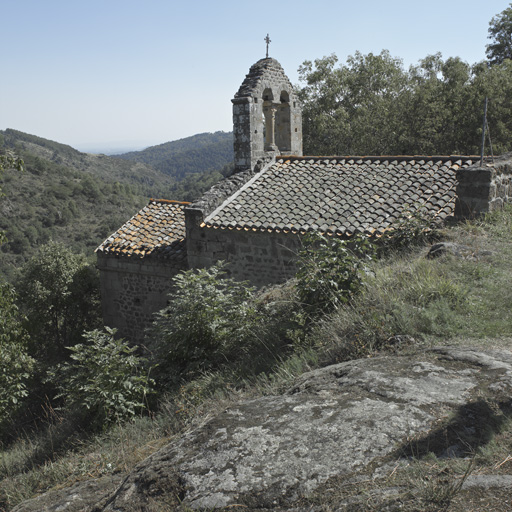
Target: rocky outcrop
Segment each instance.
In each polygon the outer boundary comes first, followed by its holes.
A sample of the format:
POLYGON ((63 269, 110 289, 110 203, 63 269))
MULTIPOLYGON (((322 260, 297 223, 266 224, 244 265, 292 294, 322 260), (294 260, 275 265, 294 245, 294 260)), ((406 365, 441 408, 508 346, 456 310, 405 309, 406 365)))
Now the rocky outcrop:
MULTIPOLYGON (((240 403, 218 414, 139 464, 124 480, 114 494, 93 509, 99 511, 160 510, 151 504, 159 503, 167 510, 187 509, 210 510, 233 506, 262 510, 302 510, 296 503, 325 486, 333 479, 350 478, 371 468, 372 479, 386 473, 386 465, 409 457, 411 439, 416 439, 418 444, 425 443, 440 457, 460 456, 468 451, 468 439, 475 439, 471 449, 486 441, 482 428, 487 419, 475 404, 481 400, 492 401, 497 407, 510 402, 512 387, 512 353, 505 351, 486 352, 457 348, 440 348, 409 356, 389 356, 351 361, 319 369, 303 375, 287 393, 281 396, 267 396, 240 403), (439 420, 449 415, 456 435, 452 436, 439 432, 439 420), (462 435, 465 428, 469 435, 462 435)), ((511 479, 501 478, 494 483, 509 485, 511 479)), ((479 479, 468 480, 467 486, 479 485, 479 479)), ((22 506, 17 511, 31 510, 22 506)), ((490 479, 482 479, 486 486, 490 479)))
POLYGON ((20 512, 83 512, 90 509, 91 505, 101 505, 102 497, 105 502, 110 493, 114 492, 119 486, 123 480, 121 475, 106 475, 99 478, 82 482, 78 482, 70 487, 50 491, 36 498, 24 502, 13 510, 20 512))

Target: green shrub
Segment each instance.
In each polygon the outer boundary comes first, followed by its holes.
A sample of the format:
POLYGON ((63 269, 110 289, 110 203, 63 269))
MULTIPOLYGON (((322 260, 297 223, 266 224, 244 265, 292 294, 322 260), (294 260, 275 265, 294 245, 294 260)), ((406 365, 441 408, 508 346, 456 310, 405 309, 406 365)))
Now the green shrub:
POLYGON ((109 423, 128 419, 147 407, 147 397, 152 391, 153 380, 149 378, 149 371, 146 365, 146 360, 135 354, 136 348, 128 346, 124 340, 114 338, 116 330, 105 327, 105 332, 97 330, 84 333, 85 342, 68 348, 72 352, 70 361, 59 366, 56 371, 50 374, 52 379, 56 380, 60 393, 57 398, 65 398, 65 406, 68 410, 75 411, 86 410, 88 416, 92 418, 95 425, 103 426, 109 423))
POLYGON ((22 326, 18 310, 15 301, 15 292, 9 285, 0 283, 0 425, 18 409, 22 400, 28 395, 27 382, 31 375, 34 367, 34 361, 27 353, 28 336, 22 326))
POLYGON ((439 238, 439 223, 432 217, 424 213, 421 208, 416 210, 405 208, 397 220, 396 219, 390 227, 377 241, 377 245, 379 256, 383 256, 392 252, 407 250, 426 243, 431 243, 439 238))
POLYGON ((298 297, 307 313, 312 317, 329 312, 348 302, 361 288, 364 278, 368 271, 368 264, 373 258, 375 254, 375 248, 367 237, 357 235, 349 240, 342 240, 334 237, 330 238, 320 234, 313 233, 307 235, 304 240, 304 248, 299 254, 297 278, 298 297))
POLYGON ((169 296, 169 305, 155 315, 155 320, 147 338, 148 347, 153 353, 153 359, 159 363, 159 371, 164 380, 168 379, 175 380, 184 375, 193 375, 219 367, 244 355, 258 321, 258 315, 252 302, 253 289, 245 283, 225 277, 225 264, 219 263, 207 269, 192 270, 181 273, 173 278, 173 291, 169 296))
POLYGON ((27 262, 21 269, 18 288, 22 309, 27 319, 25 325, 31 338, 31 354, 44 364, 51 365, 61 361, 65 352, 65 347, 80 342, 83 332, 101 326, 101 321, 98 271, 80 254, 76 254, 60 243, 51 242, 39 248, 38 253, 27 262))

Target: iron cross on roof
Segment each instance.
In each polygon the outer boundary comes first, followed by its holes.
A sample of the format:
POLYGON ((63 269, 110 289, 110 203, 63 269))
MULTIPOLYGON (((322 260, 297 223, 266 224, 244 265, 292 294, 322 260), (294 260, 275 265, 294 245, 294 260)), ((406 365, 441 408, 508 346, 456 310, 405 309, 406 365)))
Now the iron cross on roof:
POLYGON ((264 38, 264 40, 266 43, 266 58, 270 57, 269 56, 269 52, 268 54, 269 49, 269 45, 271 41, 269 37, 269 36, 268 32, 266 38, 264 38))

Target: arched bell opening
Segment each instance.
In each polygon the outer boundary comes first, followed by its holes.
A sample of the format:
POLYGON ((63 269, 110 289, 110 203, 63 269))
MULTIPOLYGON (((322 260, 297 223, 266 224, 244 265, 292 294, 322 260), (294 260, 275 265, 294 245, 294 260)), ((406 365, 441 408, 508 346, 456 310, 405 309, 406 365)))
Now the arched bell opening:
POLYGON ((264 151, 277 151, 277 147, 275 141, 275 136, 276 114, 277 110, 274 101, 274 96, 272 91, 270 88, 266 88, 263 92, 262 96, 263 102, 263 106, 262 110, 263 114, 264 132, 264 151))
POLYGON ((233 99, 233 124, 235 163, 236 171, 252 168, 260 161, 265 161, 282 153, 289 154, 302 155, 301 107, 290 83, 279 63, 273 59, 261 59, 252 66, 249 73, 233 99))
POLYGON ((291 152, 291 117, 290 98, 287 91, 282 91, 280 95, 280 101, 277 107, 275 118, 275 142, 281 153, 291 152))
POLYGON ((272 91, 270 88, 266 88, 263 92, 262 97, 264 103, 269 102, 273 102, 274 98, 274 96, 272 91))
POLYGON ((266 119, 264 111, 262 111, 261 118, 262 125, 263 143, 263 147, 265 147, 267 143, 267 138, 266 123, 266 119))

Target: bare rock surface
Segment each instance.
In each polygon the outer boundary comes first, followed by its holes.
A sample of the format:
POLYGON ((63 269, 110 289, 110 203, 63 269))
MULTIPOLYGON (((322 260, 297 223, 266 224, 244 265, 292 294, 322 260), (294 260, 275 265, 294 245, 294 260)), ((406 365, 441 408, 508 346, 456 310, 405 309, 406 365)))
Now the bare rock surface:
POLYGON ((76 483, 70 487, 51 491, 33 499, 24 502, 13 509, 13 512, 82 512, 99 501, 102 496, 115 491, 122 481, 121 475, 107 475, 96 479, 76 483))
MULTIPOLYGON (((407 450, 413 437, 433 447, 436 437, 444 439, 445 433, 438 431, 438 420, 449 415, 457 420, 451 429, 478 429, 486 419, 487 412, 477 415, 479 401, 510 402, 512 387, 512 353, 508 351, 482 351, 460 348, 438 348, 409 356, 387 356, 351 361, 315 370, 301 376, 287 393, 245 401, 212 415, 209 419, 137 465, 122 481, 108 480, 88 482, 51 492, 17 506, 15 512, 46 511, 58 512, 101 511, 211 510, 242 506, 246 510, 298 511, 317 509, 300 507, 301 499, 330 486, 333 481, 367 479, 369 469, 372 479, 382 478, 397 464, 407 464, 407 450)), ((509 488, 512 478, 507 475, 471 475, 464 488, 509 488)), ((467 447, 458 445, 456 436, 438 449, 438 457, 460 457, 467 447)), ((377 493, 398 491, 377 489, 377 493)))
MULTIPOLYGON (((508 352, 480 352, 468 349, 443 348, 412 356, 393 356, 351 361, 316 370, 301 376, 291 390, 282 396, 269 396, 247 401, 227 409, 138 465, 104 506, 96 510, 125 511, 137 509, 165 494, 174 496, 176 502, 193 509, 206 510, 238 505, 261 509, 291 509, 298 499, 312 492, 331 478, 356 473, 378 458, 391 453, 408 438, 423 433, 428 434, 435 420, 470 403, 482 391, 510 394, 512 386, 512 355, 508 352)), ((458 447, 450 446, 446 453, 455 453, 458 447)))
POLYGON ((495 487, 509 489, 512 493, 512 475, 469 475, 467 479, 463 484, 462 489, 466 489, 476 487, 487 489, 495 487))
POLYGON ((432 245, 427 255, 429 259, 437 258, 442 256, 451 255, 461 259, 478 260, 484 257, 492 256, 492 251, 477 249, 464 245, 459 244, 452 242, 440 242, 432 245))

